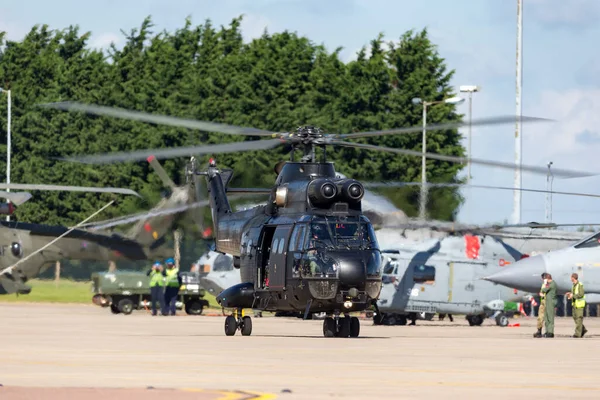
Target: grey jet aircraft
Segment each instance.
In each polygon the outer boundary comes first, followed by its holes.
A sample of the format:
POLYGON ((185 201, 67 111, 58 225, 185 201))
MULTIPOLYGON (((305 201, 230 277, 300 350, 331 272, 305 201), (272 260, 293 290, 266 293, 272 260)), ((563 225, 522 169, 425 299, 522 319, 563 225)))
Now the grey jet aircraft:
POLYGON ((542 282, 541 274, 545 272, 550 273, 557 285, 558 294, 563 294, 572 290, 570 275, 577 272, 580 280, 584 285, 587 303, 596 303, 600 294, 600 232, 596 232, 578 241, 567 247, 539 254, 520 261, 493 274, 483 277, 485 280, 512 288, 538 293, 542 282))

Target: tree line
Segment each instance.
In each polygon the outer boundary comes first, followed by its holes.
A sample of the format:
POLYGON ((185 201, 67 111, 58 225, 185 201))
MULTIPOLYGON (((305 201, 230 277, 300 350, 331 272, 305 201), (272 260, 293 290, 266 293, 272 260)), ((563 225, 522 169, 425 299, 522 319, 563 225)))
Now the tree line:
MULTIPOLYGON (((345 133, 420 125, 422 121, 422 106, 411 103, 414 96, 435 101, 454 95, 450 80, 454 74, 429 38, 426 30, 405 32, 397 41, 385 43, 381 34, 357 53, 355 60, 345 62, 340 59, 341 47, 330 50, 306 37, 288 31, 267 33, 245 44, 240 29, 241 17, 232 20, 228 26, 214 27, 210 20, 196 26, 187 18, 182 27, 172 32, 155 32, 151 17, 146 17, 140 26, 125 33, 125 45, 120 49, 113 45, 107 51, 89 47, 90 32, 81 33, 77 25, 58 30, 36 24, 21 41, 10 41, 0 32, 0 86, 12 91, 12 137, 11 182, 127 187, 139 192, 144 198, 125 197, 101 216, 108 218, 149 209, 159 200, 166 188, 146 162, 91 165, 61 161, 60 157, 94 153, 241 141, 248 138, 40 108, 37 104, 60 101, 76 101, 271 130, 275 132, 290 131, 302 125, 315 125, 330 133, 345 133)), ((340 173, 365 181, 395 180, 418 181, 421 176, 421 159, 416 157, 347 148, 330 148, 327 155, 340 173)), ((57 192, 33 192, 33 198, 18 208, 14 216, 17 220, 50 224, 74 224, 84 219, 108 201, 109 195, 57 192)), ((270 187, 275 179, 274 164, 289 157, 285 149, 213 155, 221 166, 234 169, 233 187, 270 187)), ((456 188, 432 189, 427 208, 431 218, 453 221, 463 200, 456 188)), ((465 156, 457 129, 427 132, 427 151, 457 156, 465 156)), ((357 142, 421 151, 421 133, 359 139, 357 142)), ((427 180, 434 182, 460 182, 457 175, 463 165, 430 159, 427 163, 427 180)), ((389 198, 410 216, 418 213, 418 187, 383 191, 389 198)), ((452 104, 439 104, 428 109, 428 123, 460 121, 463 117, 452 104)), ((162 160, 163 166, 177 185, 184 182, 183 169, 187 159, 162 160)), ((6 152, 6 112, 0 111, 0 154, 6 152)), ((0 96, 0 110, 6 110, 6 96, 0 96)), ((0 170, 5 171, 6 159, 0 156, 0 170)), ((202 166, 208 157, 197 157, 202 166)))

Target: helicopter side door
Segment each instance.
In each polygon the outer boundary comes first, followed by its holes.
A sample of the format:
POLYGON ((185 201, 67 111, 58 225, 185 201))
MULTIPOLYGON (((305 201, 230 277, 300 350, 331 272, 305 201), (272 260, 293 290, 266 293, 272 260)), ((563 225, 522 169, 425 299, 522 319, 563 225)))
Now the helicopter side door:
POLYGON ((449 284, 448 301, 450 303, 459 310, 466 313, 474 311, 476 307, 475 288, 475 269, 479 267, 479 263, 469 262, 449 262, 449 284))
POLYGON ((290 225, 286 225, 282 226, 278 226, 275 231, 271 248, 271 254, 269 258, 268 272, 269 282, 269 289, 274 289, 279 290, 284 288, 286 280, 286 260, 288 252, 288 243, 292 226, 290 225))

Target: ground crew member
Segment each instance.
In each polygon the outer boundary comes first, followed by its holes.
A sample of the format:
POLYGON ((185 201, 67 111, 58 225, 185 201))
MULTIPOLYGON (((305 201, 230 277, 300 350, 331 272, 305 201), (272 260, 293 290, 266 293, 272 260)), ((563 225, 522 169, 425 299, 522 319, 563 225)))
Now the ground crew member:
POLYGON ((160 305, 161 315, 167 315, 167 311, 165 306, 164 295, 164 285, 165 285, 163 273, 163 269, 162 265, 160 261, 156 261, 151 270, 147 274, 150 278, 151 302, 152 315, 154 316, 157 315, 157 301, 160 305))
POLYGON ((547 273, 541 291, 545 296, 546 306, 544 314, 544 321, 546 332, 543 336, 549 338, 554 338, 554 318, 555 310, 557 299, 557 285, 553 280, 551 274, 547 273))
POLYGON ((175 267, 175 263, 173 258, 168 258, 165 263, 167 267, 166 271, 163 271, 163 275, 166 277, 165 286, 165 292, 164 296, 167 309, 167 315, 176 315, 176 303, 180 286, 181 286, 182 280, 181 275, 180 277, 179 269, 175 267))
POLYGON ((583 284, 578 281, 578 274, 574 272, 571 276, 571 280, 573 284, 572 291, 567 293, 567 298, 572 300, 572 313, 575 324, 575 333, 572 337, 579 338, 584 336, 587 331, 583 323, 583 319, 585 304, 586 306, 583 284))
MULTIPOLYGON (((540 299, 540 304, 538 312, 537 323, 537 331, 533 336, 536 338, 541 338, 542 336, 542 331, 544 320, 544 319, 546 304, 544 292, 543 294, 541 290, 544 286, 543 282, 539 293, 540 299)), ((542 280, 546 279, 546 273, 542 273, 541 276, 542 280)))

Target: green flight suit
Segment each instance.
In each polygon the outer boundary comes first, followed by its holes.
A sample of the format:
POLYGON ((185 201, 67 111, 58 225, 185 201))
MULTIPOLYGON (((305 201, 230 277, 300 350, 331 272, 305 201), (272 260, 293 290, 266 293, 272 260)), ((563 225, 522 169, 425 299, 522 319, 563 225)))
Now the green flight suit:
POLYGON ((585 306, 585 295, 583 285, 579 282, 572 286, 572 313, 576 328, 574 336, 579 338, 583 336, 583 333, 587 331, 583 324, 583 318, 585 306))
POLYGON ((543 287, 541 291, 545 296, 546 300, 546 306, 544 314, 544 322, 546 329, 546 334, 554 334, 554 325, 555 309, 557 301, 557 285, 553 280, 545 285, 543 287))
MULTIPOLYGON (((546 303, 544 294, 542 293, 540 297, 540 303, 538 312, 537 323, 537 328, 540 332, 543 327, 544 320, 545 316, 546 303)), ((542 287, 543 289, 543 284, 542 287)))

